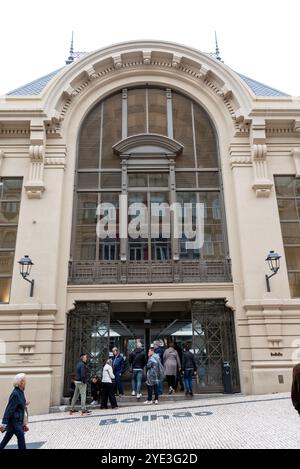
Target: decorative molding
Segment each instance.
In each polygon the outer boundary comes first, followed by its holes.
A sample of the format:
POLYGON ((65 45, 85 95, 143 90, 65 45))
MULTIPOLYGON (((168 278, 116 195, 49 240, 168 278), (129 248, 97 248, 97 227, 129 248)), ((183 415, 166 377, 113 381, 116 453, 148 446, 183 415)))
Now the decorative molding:
POLYGON ((27 182, 24 186, 27 193, 28 198, 32 199, 35 198, 40 199, 45 189, 43 180, 44 166, 44 145, 31 145, 29 148, 29 156, 31 160, 29 174, 29 178, 27 182))
POLYGON ((229 149, 230 161, 231 168, 238 167, 251 167, 252 165, 251 150, 249 143, 245 144, 241 144, 237 143, 238 144, 232 144, 229 149))
POLYGON ((54 169, 64 169, 66 165, 66 160, 67 150, 66 145, 62 145, 48 144, 46 148, 45 161, 45 168, 54 169))
POLYGON ((291 154, 294 160, 295 167, 296 173, 296 177, 299 178, 300 178, 300 148, 293 148, 291 152, 291 154))
MULTIPOLYGON (((79 84, 75 87, 68 85, 62 93, 55 118, 59 120, 63 120, 73 100, 89 86, 92 81, 101 80, 112 74, 118 73, 123 70, 147 67, 166 69, 176 69, 177 73, 181 73, 186 75, 205 84, 215 94, 222 100, 234 121, 240 118, 235 109, 233 92, 225 82, 220 83, 220 79, 207 67, 193 60, 176 53, 158 51, 147 49, 143 50, 137 50, 131 54, 125 54, 119 53, 107 58, 93 66, 91 65, 84 69, 84 73, 79 74, 79 84)), ((75 79, 71 81, 74 83, 75 79)))
POLYGON ((1 176, 1 171, 3 163, 4 157, 5 157, 5 153, 4 151, 0 149, 0 174, 1 176))
POLYGON ((256 193, 257 197, 265 198, 270 196, 273 185, 271 181, 268 176, 267 160, 267 145, 263 144, 253 144, 253 159, 254 179, 254 183, 253 188, 256 193))
POLYGON ((178 155, 183 149, 183 145, 176 141, 165 136, 156 134, 138 134, 126 138, 120 141, 113 146, 113 150, 119 155, 123 155, 129 153, 133 151, 137 148, 148 146, 154 147, 160 149, 165 155, 167 151, 174 155, 178 155))

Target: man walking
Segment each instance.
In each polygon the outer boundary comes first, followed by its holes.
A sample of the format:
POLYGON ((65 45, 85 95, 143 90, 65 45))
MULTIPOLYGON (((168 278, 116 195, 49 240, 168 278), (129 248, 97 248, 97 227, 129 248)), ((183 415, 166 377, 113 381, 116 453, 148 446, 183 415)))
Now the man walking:
POLYGON ((147 363, 147 358, 145 353, 141 342, 137 341, 135 350, 130 354, 129 359, 129 363, 132 367, 132 373, 133 371, 132 380, 132 396, 135 396, 135 391, 137 394, 137 400, 141 399, 141 388, 142 384, 143 370, 147 363))
POLYGON ((113 372, 115 376, 115 394, 121 396, 119 397, 124 396, 124 392, 122 383, 121 378, 125 370, 125 361, 122 355, 119 351, 117 347, 114 347, 112 350, 114 356, 113 359, 113 372))
POLYGON ((26 376, 23 372, 15 376, 13 384, 14 385, 14 389, 10 396, 8 404, 5 411, 2 423, 0 426, 0 430, 2 433, 6 431, 6 433, 0 445, 0 450, 5 448, 5 447, 14 435, 16 435, 18 442, 18 449, 26 449, 26 445, 25 441, 24 432, 28 431, 27 425, 24 425, 24 418, 26 410, 26 405, 27 405, 24 393, 26 385, 26 376))
POLYGON ((87 368, 86 364, 88 360, 88 354, 81 354, 80 359, 77 365, 76 370, 75 391, 72 400, 71 405, 70 416, 75 412, 75 405, 77 400, 80 394, 81 400, 81 415, 86 415, 92 413, 86 409, 86 405, 87 375, 87 368))

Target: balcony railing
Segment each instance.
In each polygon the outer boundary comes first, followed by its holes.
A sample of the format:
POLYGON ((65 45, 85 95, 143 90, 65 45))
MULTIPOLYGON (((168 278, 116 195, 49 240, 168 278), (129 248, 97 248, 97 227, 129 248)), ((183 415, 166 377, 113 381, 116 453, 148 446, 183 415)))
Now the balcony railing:
POLYGON ((69 284, 119 284, 167 283, 185 283, 232 282, 231 272, 230 259, 223 260, 179 261, 139 261, 135 262, 109 261, 71 261, 69 267, 69 284))

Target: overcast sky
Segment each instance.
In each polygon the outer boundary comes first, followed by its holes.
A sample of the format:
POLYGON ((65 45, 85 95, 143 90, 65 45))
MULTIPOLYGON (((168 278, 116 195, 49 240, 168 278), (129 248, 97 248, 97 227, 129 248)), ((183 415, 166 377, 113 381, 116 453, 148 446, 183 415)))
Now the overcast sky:
POLYGON ((300 0, 213 0, 147 0, 53 0, 49 2, 38 0, 9 0, 0 4, 0 95, 63 66, 67 57, 70 44, 71 30, 75 32, 74 51, 92 51, 119 42, 142 39, 168 40, 193 47, 205 52, 214 52, 214 31, 217 30, 220 52, 225 63, 237 71, 257 80, 293 95, 300 96, 300 61, 299 48, 300 0))

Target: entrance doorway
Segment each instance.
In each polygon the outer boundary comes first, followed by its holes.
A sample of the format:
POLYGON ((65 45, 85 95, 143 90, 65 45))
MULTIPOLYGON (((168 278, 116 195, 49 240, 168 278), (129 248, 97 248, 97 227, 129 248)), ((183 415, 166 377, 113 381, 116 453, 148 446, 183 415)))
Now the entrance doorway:
POLYGON ((195 380, 196 392, 203 393, 222 392, 224 388, 222 374, 224 361, 229 361, 231 366, 232 386, 234 392, 240 392, 233 311, 226 307, 225 300, 208 300, 173 302, 162 302, 102 303, 77 303, 75 310, 69 313, 66 350, 65 395, 68 395, 70 375, 74 372, 76 362, 80 353, 88 353, 90 357, 89 367, 91 372, 100 372, 113 347, 117 347, 124 356, 126 364, 126 371, 123 377, 125 386, 130 386, 131 374, 129 363, 129 355, 135 349, 137 339, 141 339, 146 352, 154 341, 158 340, 163 347, 167 348, 171 342, 175 343, 175 347, 181 357, 182 350, 185 344, 189 344, 189 349, 194 353, 197 369, 195 380))

